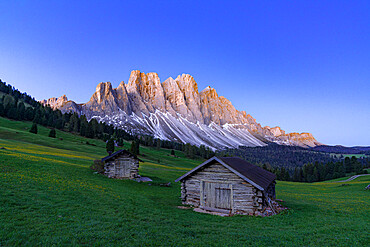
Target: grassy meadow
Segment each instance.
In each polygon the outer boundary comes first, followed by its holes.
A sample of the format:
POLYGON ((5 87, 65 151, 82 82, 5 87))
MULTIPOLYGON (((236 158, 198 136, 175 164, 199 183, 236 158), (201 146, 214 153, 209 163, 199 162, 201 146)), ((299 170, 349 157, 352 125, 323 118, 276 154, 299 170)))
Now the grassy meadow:
MULTIPOLYGON (((170 150, 141 147, 141 158, 144 162, 140 164, 140 173, 153 179, 152 185, 125 180, 114 180, 95 173, 88 168, 94 160, 106 156, 105 143, 99 140, 87 139, 57 130, 57 139, 47 137, 49 130, 40 126, 38 135, 27 132, 32 123, 12 121, 0 117, 0 146, 6 149, 0 149, 0 246, 49 246, 53 245, 106 246, 114 245, 147 246, 247 246, 367 246, 370 242, 370 191, 365 191, 364 187, 370 183, 370 176, 361 177, 342 186, 342 183, 324 182, 310 184, 278 181, 276 190, 277 196, 290 209, 279 215, 264 218, 247 216, 219 217, 176 208, 181 204, 180 197, 180 185, 172 181, 203 161, 186 159, 181 152, 176 152, 177 157, 170 156, 170 150), (172 187, 162 187, 158 184, 172 182, 172 187)), ((125 143, 127 149, 130 143, 125 143)))
POLYGON ((331 153, 331 155, 336 156, 338 158, 342 157, 340 156, 352 158, 350 157, 355 156, 357 158, 365 158, 369 156, 370 155, 362 154, 337 154, 331 153))

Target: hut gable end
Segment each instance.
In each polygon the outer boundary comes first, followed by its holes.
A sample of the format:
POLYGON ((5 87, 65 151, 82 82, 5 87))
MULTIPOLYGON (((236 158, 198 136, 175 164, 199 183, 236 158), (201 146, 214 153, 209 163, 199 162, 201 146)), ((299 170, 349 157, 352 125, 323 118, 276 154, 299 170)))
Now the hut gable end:
POLYGON ((104 170, 105 170, 104 174, 109 177, 112 178, 120 178, 133 179, 137 177, 138 177, 139 161, 136 157, 126 150, 120 150, 115 153, 104 158, 102 160, 104 163, 104 170))
MULTIPOLYGON (((181 196, 183 204, 189 204, 206 210, 232 214, 254 214, 258 211, 263 210, 266 206, 265 189, 254 182, 228 164, 226 164, 221 159, 214 157, 194 169, 175 181, 181 181, 181 196)), ((271 182, 266 189, 269 191, 274 191, 274 181, 271 182)))

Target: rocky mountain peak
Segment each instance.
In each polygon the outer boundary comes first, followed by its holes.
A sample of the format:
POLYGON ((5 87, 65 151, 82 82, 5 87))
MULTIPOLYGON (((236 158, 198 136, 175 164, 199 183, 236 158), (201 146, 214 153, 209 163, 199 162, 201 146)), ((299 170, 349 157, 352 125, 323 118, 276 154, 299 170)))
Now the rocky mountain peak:
POLYGON ((132 114, 132 102, 128 95, 128 93, 124 82, 123 80, 115 90, 114 88, 115 96, 115 101, 116 103, 120 109, 128 114, 132 114))
POLYGON ((97 99, 98 103, 99 103, 103 102, 101 101, 109 97, 110 94, 112 94, 112 86, 110 82, 102 82, 97 85, 96 90, 93 96, 92 97, 97 99))
POLYGON ((58 98, 58 100, 65 102, 69 101, 68 100, 67 96, 64 94, 64 95, 58 98))
POLYGON ((181 90, 184 91, 192 91, 197 94, 199 94, 198 90, 198 86, 196 82, 192 76, 188 74, 182 74, 181 76, 179 75, 175 80, 178 84, 181 90))
POLYGON ((200 92, 201 95, 205 95, 210 98, 214 98, 212 99, 218 98, 218 95, 215 89, 209 86, 207 87, 200 92))
POLYGON ((156 84, 160 84, 160 80, 158 74, 154 72, 150 72, 145 75, 148 77, 148 81, 154 82, 156 84))
POLYGON ((278 126, 272 128, 268 126, 266 126, 263 128, 269 131, 273 134, 273 136, 277 137, 283 135, 285 135, 285 131, 281 130, 282 129, 278 126))
POLYGON ((164 97, 164 93, 160 79, 157 73, 152 72, 146 74, 136 70, 131 73, 129 81, 126 88, 128 93, 132 100, 134 111, 135 112, 140 115, 143 113, 147 115, 152 112, 155 112, 156 109, 163 111, 167 108, 166 107, 164 97))
POLYGON ((175 83, 177 88, 178 88, 178 86, 175 80, 171 77, 170 77, 163 82, 162 83, 163 88, 168 87, 173 88, 175 91, 175 85, 174 87, 175 83))
POLYGON ((65 95, 57 99, 53 98, 41 102, 64 111, 71 111, 86 115, 87 119, 96 118, 136 133, 153 135, 158 138, 186 142, 197 145, 207 145, 211 147, 236 147, 240 145, 251 146, 262 146, 269 141, 287 145, 312 146, 320 145, 310 133, 293 133, 287 134, 279 127, 262 126, 250 115, 243 111, 238 111, 227 98, 218 95, 215 89, 209 86, 199 93, 197 83, 191 75, 187 74, 178 75, 175 80, 171 77, 162 83, 157 73, 151 72, 147 74, 134 69, 131 73, 127 85, 122 81, 117 88, 113 88, 110 82, 99 83, 90 101, 85 104, 77 104, 68 100, 65 95))
POLYGON ((188 111, 187 119, 192 122, 195 123, 197 122, 204 123, 204 120, 201 111, 200 100, 200 96, 198 90, 198 86, 194 79, 191 75, 187 74, 181 74, 183 75, 177 77, 175 80, 178 85, 179 88, 183 94, 188 111))
POLYGON ((117 86, 117 90, 119 88, 125 88, 126 91, 126 87, 124 81, 121 81, 118 87, 117 86))
POLYGON ((41 104, 46 105, 47 105, 53 109, 57 109, 61 107, 67 102, 68 102, 68 99, 66 95, 64 95, 58 98, 54 97, 47 99, 49 100, 44 100, 40 101, 41 104))
POLYGON ((240 111, 240 112, 244 118, 247 118, 247 114, 246 111, 240 111))
POLYGON ((171 77, 170 77, 162 83, 162 86, 164 93, 166 107, 166 111, 167 111, 173 115, 171 116, 175 116, 179 114, 185 118, 189 118, 193 117, 192 113, 189 110, 186 104, 184 93, 180 90, 178 83, 171 77))

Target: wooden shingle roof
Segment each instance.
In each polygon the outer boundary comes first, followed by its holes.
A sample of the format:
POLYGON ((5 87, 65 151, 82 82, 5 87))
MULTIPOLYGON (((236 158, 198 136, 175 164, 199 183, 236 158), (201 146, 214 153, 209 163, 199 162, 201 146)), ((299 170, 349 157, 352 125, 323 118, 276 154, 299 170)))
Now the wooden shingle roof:
POLYGON ((134 158, 139 160, 141 162, 143 161, 139 159, 134 155, 127 150, 123 149, 122 149, 118 151, 116 151, 116 152, 101 159, 102 162, 108 161, 109 160, 120 154, 127 154, 134 158))
POLYGON ((240 158, 236 157, 218 157, 214 156, 216 157, 211 158, 187 173, 182 176, 176 180, 176 182, 180 181, 188 176, 192 174, 204 166, 213 162, 217 162, 224 166, 237 175, 243 179, 261 190, 266 190, 269 185, 276 179, 276 175, 246 161, 240 158))
POLYGON ((276 175, 258 166, 252 164, 240 158, 236 157, 221 157, 220 159, 230 166, 234 169, 265 189, 276 179, 276 175))

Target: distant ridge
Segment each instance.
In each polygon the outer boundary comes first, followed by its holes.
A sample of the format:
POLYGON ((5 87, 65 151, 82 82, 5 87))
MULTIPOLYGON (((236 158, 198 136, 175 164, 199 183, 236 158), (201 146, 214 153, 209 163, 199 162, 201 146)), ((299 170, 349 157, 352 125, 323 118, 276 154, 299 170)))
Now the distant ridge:
POLYGON ((121 82, 117 88, 112 88, 111 82, 99 83, 89 102, 82 104, 77 104, 73 101, 69 101, 65 95, 59 98, 51 98, 40 102, 45 105, 49 105, 55 109, 59 109, 63 112, 74 112, 85 115, 89 119, 95 118, 100 121, 112 124, 132 133, 153 135, 157 138, 187 143, 194 145, 205 145, 214 149, 231 148, 236 148, 240 146, 263 146, 270 142, 286 145, 306 147, 314 147, 321 144, 309 133, 287 133, 279 127, 262 126, 251 116, 244 111, 237 111, 230 101, 224 97, 218 95, 215 89, 207 87, 199 93, 197 84, 192 76, 188 74, 179 75, 176 79, 170 78, 161 83, 157 73, 143 73, 135 69, 131 73, 128 83, 121 82))
POLYGON ((310 150, 314 151, 330 153, 352 154, 370 154, 370 147, 363 147, 359 146, 351 147, 347 147, 339 145, 332 146, 326 145, 320 145, 310 148, 310 150))

